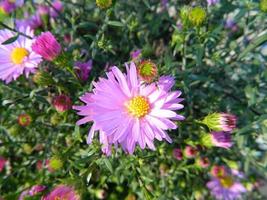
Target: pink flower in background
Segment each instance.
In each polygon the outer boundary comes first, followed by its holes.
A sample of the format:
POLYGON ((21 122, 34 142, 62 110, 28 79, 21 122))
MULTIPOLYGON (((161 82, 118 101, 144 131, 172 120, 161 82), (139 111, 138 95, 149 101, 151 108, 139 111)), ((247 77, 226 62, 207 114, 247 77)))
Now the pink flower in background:
POLYGON ((63 4, 60 0, 56 0, 52 2, 52 8, 51 6, 49 13, 50 11, 50 16, 54 18, 58 17, 59 13, 63 11, 64 7, 63 8, 63 4))
POLYGON ((178 160, 182 160, 183 156, 182 150, 178 148, 174 148, 176 149, 173 149, 173 157, 177 159, 178 160))
POLYGON ((188 158, 192 158, 196 157, 196 156, 198 152, 198 150, 194 147, 187 145, 184 151, 185 156, 188 158))
POLYGON ((43 198, 43 200, 64 200, 80 200, 80 197, 76 192, 73 187, 68 186, 64 185, 59 185, 55 187, 48 195, 43 198))
POLYGON ((58 112, 62 112, 66 111, 70 109, 72 105, 72 102, 69 96, 63 94, 55 97, 54 98, 52 102, 53 105, 58 112))
POLYGON ((211 169, 211 175, 215 177, 222 177, 226 175, 226 170, 224 166, 214 165, 211 169))
POLYGON ((88 79, 90 71, 91 71, 92 67, 92 60, 87 61, 89 62, 77 62, 75 63, 75 67, 74 67, 77 77, 82 81, 86 81, 88 79))
POLYGON ((29 27, 33 30, 34 30, 42 26, 42 21, 41 17, 37 14, 35 14, 29 17, 27 17, 23 19, 19 19, 15 20, 16 26, 17 28, 22 27, 29 27))
MULTIPOLYGON (((5 45, 0 45, 0 53, 1 57, 0 62, 0 79, 8 83, 12 81, 12 80, 16 80, 19 76, 25 73, 26 77, 28 77, 30 73, 34 73, 40 62, 42 61, 41 56, 32 51, 31 47, 34 40, 28 38, 24 36, 20 35, 15 42, 5 45)), ((12 37, 16 36, 17 34, 8 30, 4 29, 5 30, 0 30, 0 41, 1 43, 12 37)), ((33 33, 29 27, 25 28, 20 28, 20 32, 22 32, 29 36, 33 37, 33 33)))
POLYGON ((0 156, 0 172, 2 172, 4 168, 7 161, 4 157, 0 156))
POLYGON ((197 165, 203 168, 206 168, 210 166, 210 162, 208 158, 209 157, 200 157, 202 158, 198 158, 197 161, 197 165))
POLYGON ((165 139, 169 142, 173 142, 167 133, 167 129, 175 129, 178 127, 172 120, 184 120, 183 116, 176 114, 175 110, 179 110, 184 107, 179 103, 184 99, 178 98, 182 93, 179 91, 170 91, 171 85, 169 85, 168 90, 163 90, 154 83, 149 84, 145 84, 139 79, 135 64, 131 62, 130 67, 126 65, 127 73, 123 74, 117 67, 112 67, 110 72, 107 73, 107 78, 100 78, 98 82, 93 83, 94 86, 93 93, 87 93, 80 98, 87 105, 81 106, 74 106, 73 108, 79 111, 78 114, 85 117, 77 122, 78 125, 84 124, 91 121, 94 122, 88 135, 87 143, 90 144, 96 132, 99 132, 100 142, 102 145, 102 151, 109 155, 111 152, 111 144, 120 144, 125 152, 132 154, 137 144, 143 149, 147 147, 155 151, 154 140, 161 140, 165 139))
POLYGON ((233 144, 231 138, 231 133, 227 132, 220 131, 222 132, 211 132, 211 141, 213 146, 229 149, 232 145, 233 144))
POLYGON ((37 14, 41 16, 44 15, 48 15, 49 13, 49 7, 45 5, 40 4, 40 5, 37 6, 37 14))
POLYGON ((36 40, 32 45, 32 50, 36 53, 40 55, 45 59, 49 61, 53 61, 61 52, 61 46, 57 41, 55 37, 49 32, 45 32, 38 36, 36 40))
POLYGON ((4 12, 8 14, 9 13, 13 12, 17 7, 21 7, 24 3, 24 0, 15 0, 17 1, 11 0, 2 0, 0 3, 0 10, 1 8, 4 12))
POLYGON ((40 160, 38 160, 36 164, 37 171, 38 169, 39 171, 43 169, 43 162, 40 160))
POLYGON ((46 188, 46 186, 40 185, 35 185, 33 186, 32 186, 28 193, 30 196, 33 196, 45 190, 46 188))

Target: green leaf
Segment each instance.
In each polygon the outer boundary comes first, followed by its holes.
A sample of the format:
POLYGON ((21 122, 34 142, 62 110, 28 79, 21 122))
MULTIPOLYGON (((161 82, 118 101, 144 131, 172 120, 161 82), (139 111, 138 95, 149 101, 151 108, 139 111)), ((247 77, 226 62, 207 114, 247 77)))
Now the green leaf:
POLYGON ((124 25, 124 24, 118 21, 108 21, 108 23, 107 24, 112 26, 123 27, 124 25))
POLYGON ((113 171, 113 168, 108 158, 104 158, 104 162, 106 166, 112 174, 113 171))
POLYGON ((261 44, 266 41, 267 41, 267 33, 266 33, 262 35, 252 40, 252 41, 239 56, 238 59, 239 60, 245 56, 250 52, 260 45, 261 44))
POLYGON ((7 45, 12 43, 16 41, 17 40, 19 35, 17 34, 16 36, 12 37, 7 40, 3 42, 2 41, 2 45, 7 45))

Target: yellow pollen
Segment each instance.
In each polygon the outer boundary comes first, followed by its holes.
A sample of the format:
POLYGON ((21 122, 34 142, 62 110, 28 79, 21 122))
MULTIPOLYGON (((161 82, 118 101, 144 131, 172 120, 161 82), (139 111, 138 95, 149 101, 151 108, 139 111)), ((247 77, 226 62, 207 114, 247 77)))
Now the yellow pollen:
POLYGON ((223 187, 226 188, 230 188, 234 183, 233 179, 229 176, 224 177, 220 178, 220 182, 223 187))
POLYGON ((148 99, 142 96, 136 96, 129 101, 126 106, 129 113, 135 117, 139 118, 143 117, 149 113, 150 109, 150 105, 148 99))
POLYGON ((24 48, 20 48, 16 47, 18 48, 14 48, 11 53, 11 59, 14 64, 21 64, 23 62, 24 58, 28 56, 29 54, 28 50, 24 48))

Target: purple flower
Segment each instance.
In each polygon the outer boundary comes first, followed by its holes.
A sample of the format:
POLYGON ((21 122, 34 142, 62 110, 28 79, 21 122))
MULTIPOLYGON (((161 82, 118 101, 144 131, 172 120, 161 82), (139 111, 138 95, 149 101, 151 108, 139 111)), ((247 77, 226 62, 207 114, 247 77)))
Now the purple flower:
POLYGON ((86 105, 72 107, 79 111, 78 114, 85 117, 77 122, 78 125, 84 124, 88 122, 94 122, 88 135, 87 143, 90 144, 96 132, 99 132, 100 142, 102 145, 102 151, 109 155, 111 152, 111 145, 121 145, 124 151, 131 154, 133 153, 137 144, 143 149, 147 147, 155 151, 154 140, 161 140, 165 139, 169 142, 173 142, 167 133, 167 129, 175 129, 178 127, 172 120, 184 120, 183 116, 176 114, 175 110, 179 110, 182 99, 177 97, 181 96, 181 91, 166 91, 158 87, 156 83, 145 84, 139 79, 135 64, 131 62, 130 67, 126 64, 127 74, 122 73, 116 66, 112 67, 110 72, 107 73, 107 78, 100 78, 98 82, 93 83, 94 88, 92 93, 87 93, 80 98, 86 105))
POLYGON ((50 9, 50 15, 53 19, 54 18, 58 17, 59 13, 62 12, 64 7, 63 6, 62 2, 59 0, 55 0, 54 2, 53 0, 52 7, 50 9))
POLYGON ((18 0, 14 1, 10 0, 4 0, 0 2, 0 11, 1 9, 5 12, 3 13, 8 13, 6 14, 13 12, 17 7, 21 7, 24 3, 24 0, 18 0))
POLYGON ((213 145, 213 146, 225 148, 227 149, 231 147, 232 146, 231 133, 227 132, 222 132, 223 131, 219 132, 211 132, 211 141, 213 145))
POLYGON ((86 81, 88 79, 90 71, 91 71, 92 67, 92 60, 87 61, 89 62, 76 62, 75 65, 75 71, 78 78, 82 81, 86 81))
POLYGON ((133 51, 130 53, 132 61, 133 60, 138 59, 141 55, 142 50, 138 49, 134 51, 133 51))
MULTIPOLYGON (((161 76, 158 81, 158 88, 159 86, 162 90, 169 91, 170 91, 173 86, 174 86, 175 82, 174 78, 171 76, 161 76)), ((181 104, 182 107, 180 108, 183 108, 183 105, 181 104)))
POLYGON ((15 20, 16 26, 16 27, 20 28, 18 27, 29 27, 33 30, 37 29, 38 27, 42 26, 42 21, 41 17, 37 14, 33 15, 27 18, 23 19, 19 19, 15 20))
POLYGON ((45 200, 55 200, 60 199, 72 200, 80 200, 80 197, 76 192, 73 187, 68 186, 64 185, 59 185, 55 187, 52 192, 51 192, 46 196, 42 199, 45 200))
POLYGON ((45 59, 49 61, 53 61, 61 52, 61 46, 57 41, 53 34, 49 32, 44 32, 39 36, 33 44, 32 46, 32 50, 36 53, 40 55, 45 59))
POLYGON ((233 31, 233 33, 237 31, 238 31, 238 25, 235 23, 237 22, 235 22, 231 19, 227 19, 224 26, 226 29, 230 29, 232 33, 233 31))
POLYGON ((225 176, 223 177, 217 178, 213 177, 207 184, 207 187, 210 189, 211 193, 216 199, 221 200, 233 200, 241 198, 241 194, 245 192, 246 192, 246 190, 244 186, 239 182, 234 180, 233 177, 229 176, 225 176))
POLYGON ((37 10, 38 15, 42 16, 43 15, 48 15, 49 11, 49 7, 45 5, 38 5, 37 10))
POLYGON ((219 3, 219 0, 207 0, 208 6, 217 5, 215 4, 219 3))

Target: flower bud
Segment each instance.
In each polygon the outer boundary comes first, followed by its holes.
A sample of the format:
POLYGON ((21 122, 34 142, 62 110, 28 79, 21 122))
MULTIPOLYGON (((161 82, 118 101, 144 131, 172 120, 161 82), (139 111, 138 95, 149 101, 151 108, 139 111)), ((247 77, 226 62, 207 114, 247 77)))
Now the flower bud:
POLYGON ((62 112, 66 111, 70 109, 72 105, 72 102, 69 96, 63 94, 55 97, 54 98, 52 102, 53 105, 58 112, 62 112))
POLYGON ((18 117, 18 123, 19 125, 24 127, 28 126, 31 122, 32 120, 30 115, 26 114, 20 114, 18 117))
POLYGON ((30 155, 31 154, 33 150, 32 146, 28 144, 23 144, 25 145, 22 145, 23 150, 26 154, 30 155))
POLYGON ((201 157, 197 159, 196 163, 199 167, 204 168, 206 168, 210 166, 210 162, 208 158, 209 157, 201 157))
POLYGON ((259 6, 261 11, 266 12, 267 12, 267 0, 260 0, 260 2, 259 6))
POLYGON ((206 17, 206 11, 201 7, 195 7, 191 9, 189 13, 189 17, 188 15, 189 20, 193 26, 199 26, 205 21, 206 17))
POLYGON ((43 71, 39 71, 35 73, 33 77, 33 81, 37 84, 41 86, 46 86, 51 85, 55 82, 54 81, 52 77, 48 72, 43 71))
POLYGON ((151 60, 146 60, 144 61, 143 61, 139 64, 137 69, 138 71, 139 76, 146 82, 149 83, 151 82, 156 78, 157 74, 157 68, 156 64, 150 61, 151 60))
POLYGON ((0 172, 2 172, 4 168, 7 161, 4 157, 0 156, 0 172))
POLYGON ((51 32, 45 32, 38 36, 32 46, 32 50, 36 53, 42 56, 45 60, 52 61, 54 60, 60 55, 61 51, 61 46, 58 42, 54 36, 51 32))
POLYGON ((211 168, 211 172, 212 176, 217 177, 224 177, 226 174, 226 170, 224 166, 215 165, 211 168))
POLYGON ((98 7, 102 9, 106 9, 110 7, 112 4, 112 0, 96 0, 96 3, 98 7))
POLYGON ((176 149, 173 149, 173 157, 177 159, 178 160, 182 160, 183 156, 182 150, 178 148, 174 148, 176 149))
POLYGON ((48 165, 48 167, 50 171, 56 171, 62 168, 63 166, 63 162, 59 157, 55 156, 54 156, 49 160, 48 165))
POLYGON ((201 144, 209 148, 214 146, 217 147, 225 148, 227 149, 231 147, 232 145, 231 134, 228 132, 224 132, 220 131, 222 132, 212 132, 209 134, 202 134, 201 137, 201 144))
POLYGON ((197 153, 198 153, 197 149, 191 146, 186 146, 185 151, 184 149, 184 153, 185 157, 189 158, 193 158, 196 157, 197 153))
POLYGON ((229 132, 233 131, 236 127, 236 123, 237 119, 235 115, 230 114, 226 113, 212 113, 205 117, 203 121, 202 122, 206 125, 212 130, 217 131, 222 131, 229 132))
POLYGON ((99 190, 96 190, 95 194, 98 200, 99 199, 105 199, 107 196, 107 192, 106 191, 102 189, 97 189, 99 190))

